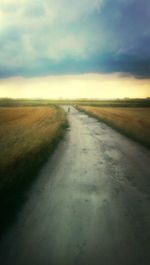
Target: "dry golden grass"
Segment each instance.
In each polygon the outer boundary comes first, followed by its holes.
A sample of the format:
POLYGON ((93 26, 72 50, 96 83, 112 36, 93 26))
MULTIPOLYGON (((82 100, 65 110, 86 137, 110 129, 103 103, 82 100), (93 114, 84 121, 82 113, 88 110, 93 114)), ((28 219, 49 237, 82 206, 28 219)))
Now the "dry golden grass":
POLYGON ((0 212, 1 216, 0 223, 0 234, 5 229, 3 228, 10 224, 24 201, 24 195, 26 190, 32 181, 55 147, 58 141, 61 137, 64 130, 64 126, 66 123, 65 113, 62 109, 51 107, 18 107, 2 108, 1 106, 0 111, 0 212))
POLYGON ((63 124, 65 119, 65 115, 63 110, 50 107, 20 107, 16 108, 0 108, 0 170, 4 170, 4 169, 9 167, 17 161, 23 159, 29 154, 37 155, 35 154, 39 152, 42 147, 50 144, 54 139, 57 135, 60 128, 63 124))
POLYGON ((122 132, 136 140, 150 147, 150 108, 123 108, 118 107, 116 108, 110 107, 106 107, 102 108, 102 107, 81 106, 80 106, 80 109, 85 111, 90 114, 103 121, 122 132))

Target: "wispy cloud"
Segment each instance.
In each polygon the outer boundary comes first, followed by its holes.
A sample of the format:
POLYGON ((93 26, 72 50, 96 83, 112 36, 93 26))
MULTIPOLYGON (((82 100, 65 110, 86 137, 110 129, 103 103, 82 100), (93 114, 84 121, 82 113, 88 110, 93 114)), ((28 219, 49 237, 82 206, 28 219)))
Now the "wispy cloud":
POLYGON ((26 64, 27 57, 31 59, 31 61, 42 58, 49 58, 53 60, 60 60, 68 56, 73 57, 84 57, 87 50, 87 28, 85 32, 80 24, 84 22, 90 14, 99 8, 101 1, 96 0, 92 2, 88 0, 76 1, 70 1, 64 0, 60 1, 56 0, 44 1, 34 1, 22 0, 18 2, 14 0, 10 1, 6 1, 2 0, 0 4, 1 10, 1 25, 0 29, 1 43, 1 63, 7 66, 14 63, 14 66, 20 66, 22 60, 22 65, 26 64))

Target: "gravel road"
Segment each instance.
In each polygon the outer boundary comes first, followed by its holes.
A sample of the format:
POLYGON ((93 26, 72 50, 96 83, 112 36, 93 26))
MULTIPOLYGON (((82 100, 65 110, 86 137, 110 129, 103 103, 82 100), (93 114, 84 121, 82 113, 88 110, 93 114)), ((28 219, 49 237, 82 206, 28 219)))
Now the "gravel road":
POLYGON ((143 147, 115 131, 104 124, 97 121, 78 111, 71 107, 68 117, 70 125, 65 137, 60 144, 50 160, 40 172, 39 176, 30 189, 27 194, 26 201, 18 215, 17 220, 4 236, 0 243, 0 264, 7 265, 150 265, 150 152, 143 147))

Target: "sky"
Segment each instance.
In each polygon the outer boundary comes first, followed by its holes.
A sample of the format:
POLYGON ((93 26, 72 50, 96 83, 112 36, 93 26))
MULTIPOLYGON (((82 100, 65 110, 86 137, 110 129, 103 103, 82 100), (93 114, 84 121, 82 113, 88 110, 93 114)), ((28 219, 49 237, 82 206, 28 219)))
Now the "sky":
POLYGON ((0 97, 21 97, 78 98, 88 97, 97 98, 140 97, 150 97, 150 1, 148 0, 55 0, 0 0, 0 97))

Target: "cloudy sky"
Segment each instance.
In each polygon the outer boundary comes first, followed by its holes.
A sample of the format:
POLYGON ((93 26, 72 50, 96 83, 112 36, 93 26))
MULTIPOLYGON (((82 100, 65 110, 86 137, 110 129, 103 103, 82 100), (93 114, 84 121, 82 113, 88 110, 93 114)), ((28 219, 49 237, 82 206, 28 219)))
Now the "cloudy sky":
POLYGON ((150 0, 55 0, 0 0, 0 96, 25 97, 101 97, 145 97, 150 96, 150 0))

